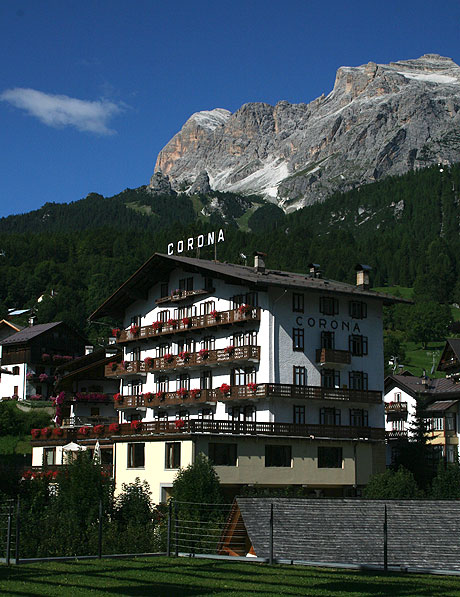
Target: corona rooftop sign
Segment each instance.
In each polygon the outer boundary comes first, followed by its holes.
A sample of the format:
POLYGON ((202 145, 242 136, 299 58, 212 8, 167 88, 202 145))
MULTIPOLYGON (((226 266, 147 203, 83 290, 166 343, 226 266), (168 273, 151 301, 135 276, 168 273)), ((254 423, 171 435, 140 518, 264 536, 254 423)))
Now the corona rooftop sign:
POLYGON ((191 237, 183 240, 179 240, 176 244, 170 242, 167 247, 167 254, 171 256, 175 252, 178 254, 188 251, 214 245, 225 240, 223 228, 217 232, 213 231, 206 234, 202 234, 195 237, 191 237))

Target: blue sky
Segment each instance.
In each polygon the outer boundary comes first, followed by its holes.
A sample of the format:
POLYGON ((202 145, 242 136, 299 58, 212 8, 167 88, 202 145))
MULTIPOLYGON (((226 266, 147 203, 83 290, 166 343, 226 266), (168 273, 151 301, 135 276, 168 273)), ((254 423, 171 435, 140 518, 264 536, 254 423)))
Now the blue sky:
POLYGON ((253 0, 225 2, 202 0, 173 2, 108 0, 1 0, 0 5, 0 53, 2 65, 0 83, 0 116, 1 186, 0 217, 39 208, 48 201, 71 202, 95 191, 106 196, 148 183, 159 151, 179 129, 193 112, 221 107, 234 111, 247 102, 309 102, 332 89, 338 66, 355 66, 372 61, 379 63, 418 57, 426 53, 438 53, 460 62, 460 0, 446 0, 440 4, 408 0, 380 2, 287 0, 281 2, 253 0))

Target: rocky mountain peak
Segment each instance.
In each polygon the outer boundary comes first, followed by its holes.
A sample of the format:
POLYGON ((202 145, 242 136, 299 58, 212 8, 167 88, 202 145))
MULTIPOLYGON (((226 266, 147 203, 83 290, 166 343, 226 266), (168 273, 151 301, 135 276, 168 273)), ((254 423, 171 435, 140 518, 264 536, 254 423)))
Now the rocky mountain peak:
POLYGON ((289 211, 323 199, 336 191, 345 191, 388 175, 401 174, 408 170, 436 163, 451 163, 460 160, 460 68, 452 59, 434 54, 426 54, 420 58, 381 64, 372 62, 356 67, 342 67, 338 69, 333 90, 308 104, 292 104, 281 100, 275 107, 265 103, 247 103, 234 113, 221 109, 194 113, 158 155, 155 171, 168 176, 173 189, 187 189, 192 192, 209 187, 216 190, 260 194, 289 211))

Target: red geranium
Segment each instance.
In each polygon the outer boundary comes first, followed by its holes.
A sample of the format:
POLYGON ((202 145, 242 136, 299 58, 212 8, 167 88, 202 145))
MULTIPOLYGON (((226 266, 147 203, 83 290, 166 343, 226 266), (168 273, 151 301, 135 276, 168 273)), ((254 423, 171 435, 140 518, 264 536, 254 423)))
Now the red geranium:
POLYGON ((225 347, 224 352, 230 354, 232 354, 234 352, 235 348, 233 345, 228 345, 230 346, 225 347))
POLYGON ((175 421, 175 425, 176 429, 180 429, 184 427, 185 425, 185 421, 181 419, 179 419, 175 421))
POLYGON ((49 437, 51 434, 51 429, 47 427, 41 429, 41 435, 45 437, 49 437))
POLYGON ((224 383, 220 386, 219 390, 220 388, 221 393, 226 394, 230 391, 230 386, 228 384, 224 383))
POLYGON ((214 319, 217 319, 219 315, 218 311, 215 309, 211 311, 210 314, 214 319))
POLYGON ((184 361, 188 361, 190 358, 190 352, 185 350, 183 351, 182 351, 178 354, 179 358, 183 359, 184 361))
POLYGON ((86 436, 87 435, 89 434, 90 430, 91 429, 87 426, 83 426, 79 428, 78 433, 86 436))
POLYGON ((177 394, 182 397, 184 397, 187 393, 187 389, 183 387, 182 387, 177 390, 177 394))
POLYGON ((199 351, 199 354, 202 359, 206 359, 209 355, 209 350, 205 348, 204 348, 199 351))
POLYGON ((169 363, 173 361, 174 358, 172 354, 168 353, 164 355, 164 357, 165 361, 169 363))
POLYGON ((120 424, 118 423, 111 423, 109 426, 109 432, 114 433, 116 433, 120 431, 120 424))
POLYGON ((247 384, 248 389, 254 392, 257 390, 257 384, 253 382, 251 382, 247 384))
POLYGON ((119 393, 115 393, 117 394, 114 394, 114 401, 119 402, 121 402, 123 400, 123 396, 119 393))
POLYGON ((177 324, 177 319, 171 318, 170 319, 169 318, 167 322, 168 324, 168 325, 172 326, 176 326, 177 324))
POLYGON ((154 362, 154 358, 152 357, 146 357, 144 360, 145 365, 148 367, 149 367, 153 366, 154 362))
POLYGON ((163 401, 165 397, 165 392, 161 390, 157 392, 156 392, 155 396, 161 401, 163 401))
POLYGON ((55 428, 54 428, 52 433, 53 433, 54 436, 59 437, 63 436, 63 429, 59 427, 55 428))
POLYGON ((189 317, 185 317, 182 319, 182 323, 186 326, 187 326, 191 323, 191 319, 189 317))
POLYGON ((119 328, 113 328, 112 331, 112 336, 118 338, 120 337, 121 333, 121 329, 119 328))
POLYGON ((152 327, 154 331, 161 330, 162 326, 163 326, 163 322, 161 321, 156 321, 152 323, 152 327))
POLYGON ((94 427, 93 429, 96 434, 100 434, 104 433, 105 429, 105 425, 103 424, 99 424, 95 426, 94 427))
POLYGON ((191 397, 195 399, 199 394, 200 394, 201 390, 196 388, 191 390, 190 389, 190 393, 191 397))
POLYGON ((251 310, 251 308, 250 306, 246 304, 243 304, 239 306, 238 310, 240 314, 245 314, 251 310))
POLYGON ((134 324, 132 326, 131 324, 130 330, 129 330, 131 334, 135 336, 138 335, 140 328, 138 325, 134 324))
POLYGON ((36 438, 40 437, 41 433, 41 429, 32 429, 31 432, 32 437, 36 438))
POLYGON ((135 430, 136 431, 140 430, 142 427, 142 421, 140 420, 133 420, 135 421, 131 421, 131 429, 135 430))

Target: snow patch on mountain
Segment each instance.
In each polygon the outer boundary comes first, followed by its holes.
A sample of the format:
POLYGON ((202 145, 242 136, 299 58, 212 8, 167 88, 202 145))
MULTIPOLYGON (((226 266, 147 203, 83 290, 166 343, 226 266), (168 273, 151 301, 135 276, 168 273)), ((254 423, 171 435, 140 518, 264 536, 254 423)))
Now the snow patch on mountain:
POLYGON ((213 130, 216 128, 225 124, 231 115, 231 112, 225 109, 217 108, 210 111, 203 111, 197 112, 192 115, 189 120, 191 120, 201 127, 213 130))
POLYGON ((456 78, 452 76, 445 75, 433 73, 412 73, 401 71, 397 72, 405 77, 405 78, 419 81, 436 83, 439 84, 460 84, 460 81, 456 78))

